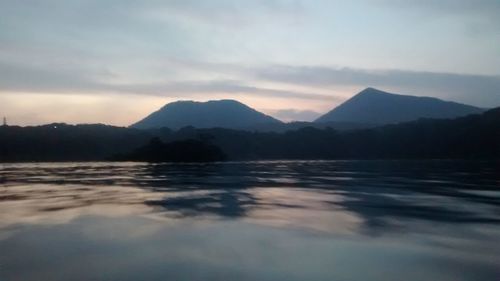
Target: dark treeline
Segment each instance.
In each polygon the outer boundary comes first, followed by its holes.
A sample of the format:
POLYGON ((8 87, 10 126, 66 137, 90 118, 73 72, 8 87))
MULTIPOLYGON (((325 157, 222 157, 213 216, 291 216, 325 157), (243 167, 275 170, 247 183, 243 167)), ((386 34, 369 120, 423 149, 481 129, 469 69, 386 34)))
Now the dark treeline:
MULTIPOLYGON (((478 115, 472 115, 451 120, 422 119, 417 121, 368 129, 341 131, 332 129, 302 128, 281 133, 273 132, 254 132, 224 129, 197 129, 189 127, 174 131, 168 129, 150 130, 131 129, 101 125, 72 125, 56 124, 34 127, 0 127, 0 161, 79 161, 108 160, 121 154, 123 160, 149 160, 138 156, 151 148, 151 138, 158 137, 163 143, 160 154, 170 155, 163 160, 182 161, 183 153, 169 154, 165 150, 172 150, 195 151, 201 147, 200 154, 208 147, 218 146, 229 160, 286 159, 366 159, 391 158, 500 158, 500 107, 478 115), (185 141, 175 146, 166 144, 175 141, 185 141), (197 140, 190 143, 185 140, 197 140)), ((198 159, 189 159, 194 153, 187 153, 185 161, 201 161, 198 159)), ((150 151, 151 156, 157 152, 150 151)), ((163 159, 153 159, 159 162, 163 159)))
POLYGON ((154 137, 147 145, 140 147, 129 153, 122 154, 118 154, 112 157, 112 160, 117 161, 132 161, 155 162, 205 162, 222 161, 226 160, 226 156, 220 148, 207 142, 195 139, 181 140, 164 143, 159 137, 154 137))
POLYGON ((104 160, 114 154, 129 152, 134 149, 145 144, 158 133, 103 125, 80 125, 50 124, 48 125, 29 127, 20 127, 16 126, 0 127, 0 160, 4 162, 7 161, 83 161, 104 160))

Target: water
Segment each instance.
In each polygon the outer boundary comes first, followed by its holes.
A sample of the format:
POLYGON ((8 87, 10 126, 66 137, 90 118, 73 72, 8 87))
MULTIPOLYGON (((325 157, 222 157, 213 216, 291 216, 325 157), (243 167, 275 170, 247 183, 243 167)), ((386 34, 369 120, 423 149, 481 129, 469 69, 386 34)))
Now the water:
POLYGON ((184 165, 131 163, 72 163, 4 164, 0 167, 0 280, 224 280, 438 280, 500 280, 500 164, 494 162, 408 161, 280 161, 184 165))

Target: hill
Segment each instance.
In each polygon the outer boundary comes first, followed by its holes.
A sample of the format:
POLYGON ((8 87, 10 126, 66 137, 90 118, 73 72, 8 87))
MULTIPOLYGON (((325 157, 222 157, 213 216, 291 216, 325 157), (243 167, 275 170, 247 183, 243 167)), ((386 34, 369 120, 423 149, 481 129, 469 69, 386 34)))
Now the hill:
POLYGON ((126 155, 122 160, 173 161, 203 161, 223 159, 234 160, 309 159, 488 159, 500 159, 500 107, 481 113, 453 119, 420 119, 415 121, 366 129, 340 131, 329 128, 321 129, 309 127, 279 133, 275 132, 254 132, 221 128, 201 129, 186 127, 176 131, 165 129, 154 129, 142 130, 99 125, 73 125, 55 124, 33 127, 0 126, 0 162, 53 161, 99 161, 112 159, 115 155, 126 155), (151 139, 159 137, 163 144, 155 146, 151 147, 151 139))
POLYGON ((281 124, 282 122, 274 118, 257 111, 235 100, 217 100, 215 101, 202 102, 188 101, 179 101, 167 104, 159 110, 151 114, 142 120, 132 125, 132 128, 146 129, 167 127, 171 129, 177 129, 188 126, 192 126, 196 128, 214 128, 216 127, 238 129, 245 129, 267 124, 281 124))
POLYGON ((107 159, 110 155, 128 152, 146 143, 155 135, 161 134, 159 132, 155 132, 96 124, 74 125, 70 125, 62 123, 55 123, 39 126, 29 126, 25 127, 15 126, 0 126, 0 162, 22 162, 35 161, 39 162, 50 161, 85 161, 102 160, 107 159))
POLYGON ((388 124, 392 124, 416 120, 421 118, 448 119, 483 112, 483 109, 468 105, 446 101, 430 97, 420 97, 388 93, 372 88, 367 88, 329 112, 315 120, 316 123, 333 122, 374 123, 379 125, 388 124))

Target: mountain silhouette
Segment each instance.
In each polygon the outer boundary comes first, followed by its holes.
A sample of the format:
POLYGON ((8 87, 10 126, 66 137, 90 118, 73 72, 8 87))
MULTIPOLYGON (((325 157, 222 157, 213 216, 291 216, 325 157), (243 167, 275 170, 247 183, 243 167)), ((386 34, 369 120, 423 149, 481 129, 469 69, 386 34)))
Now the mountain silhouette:
POLYGON ((206 102, 184 101, 179 101, 167 104, 159 110, 151 114, 142 120, 132 125, 132 128, 146 129, 167 127, 171 129, 177 129, 188 126, 192 126, 196 128, 212 128, 216 127, 236 129, 243 129, 257 126, 261 124, 281 124, 282 122, 272 117, 257 111, 235 100, 215 100, 206 102))
POLYGON ((0 126, 0 162, 103 161, 108 160, 189 162, 218 161, 224 159, 238 161, 242 160, 323 159, 500 159, 500 107, 480 114, 474 114, 454 119, 425 119, 364 129, 340 131, 327 127, 322 129, 311 127, 304 127, 279 133, 275 132, 260 132, 219 128, 197 129, 189 126, 175 131, 166 128, 156 129, 138 129, 108 126, 100 124, 70 125, 57 123, 40 126, 0 126))
POLYGON ((454 118, 471 114, 482 113, 483 109, 476 107, 459 103, 446 101, 430 97, 420 97, 388 93, 374 88, 367 88, 329 112, 314 121, 318 123, 331 122, 351 122, 356 123, 387 124, 400 123, 425 118, 443 119, 454 118))

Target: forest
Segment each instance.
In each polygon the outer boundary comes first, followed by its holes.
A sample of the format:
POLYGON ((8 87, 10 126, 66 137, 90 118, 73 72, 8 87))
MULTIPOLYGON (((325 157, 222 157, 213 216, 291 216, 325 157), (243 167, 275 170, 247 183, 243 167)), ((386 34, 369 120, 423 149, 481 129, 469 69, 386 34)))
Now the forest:
POLYGON ((175 131, 167 128, 159 129, 139 129, 109 126, 100 124, 94 125, 70 125, 57 123, 32 127, 4 126, 0 127, 0 162, 86 161, 121 161, 188 162, 232 160, 312 159, 316 160, 343 159, 500 159, 500 107, 481 113, 453 119, 420 119, 416 121, 365 129, 345 130, 341 131, 330 128, 318 128, 308 127, 282 132, 269 132, 249 131, 219 128, 205 129, 197 129, 193 127, 185 127, 175 131))

